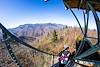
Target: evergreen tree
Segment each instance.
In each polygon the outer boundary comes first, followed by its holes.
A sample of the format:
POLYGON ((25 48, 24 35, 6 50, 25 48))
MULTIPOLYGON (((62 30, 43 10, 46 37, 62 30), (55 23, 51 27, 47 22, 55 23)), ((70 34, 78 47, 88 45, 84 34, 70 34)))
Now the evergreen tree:
POLYGON ((52 38, 53 42, 56 42, 58 40, 58 36, 56 30, 54 30, 53 35, 53 40, 52 38))

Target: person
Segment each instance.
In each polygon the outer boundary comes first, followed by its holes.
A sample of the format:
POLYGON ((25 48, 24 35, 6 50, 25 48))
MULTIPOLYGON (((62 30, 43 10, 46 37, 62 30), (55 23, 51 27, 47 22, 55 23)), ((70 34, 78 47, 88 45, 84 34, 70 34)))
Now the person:
POLYGON ((67 49, 69 49, 69 47, 67 47, 67 48, 59 53, 59 67, 64 67, 67 63, 69 59, 70 53, 67 49), (66 52, 66 50, 67 50, 67 51, 66 52))

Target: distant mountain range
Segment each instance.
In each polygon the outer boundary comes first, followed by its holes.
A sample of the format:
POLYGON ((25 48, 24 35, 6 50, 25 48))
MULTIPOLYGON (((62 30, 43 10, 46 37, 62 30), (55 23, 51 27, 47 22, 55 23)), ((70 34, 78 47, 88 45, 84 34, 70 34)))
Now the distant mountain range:
POLYGON ((65 27, 65 25, 60 24, 46 23, 44 24, 27 24, 21 25, 15 28, 9 29, 10 32, 15 35, 19 37, 22 36, 35 37, 36 37, 40 36, 49 31, 51 31, 57 29, 61 29, 65 27))

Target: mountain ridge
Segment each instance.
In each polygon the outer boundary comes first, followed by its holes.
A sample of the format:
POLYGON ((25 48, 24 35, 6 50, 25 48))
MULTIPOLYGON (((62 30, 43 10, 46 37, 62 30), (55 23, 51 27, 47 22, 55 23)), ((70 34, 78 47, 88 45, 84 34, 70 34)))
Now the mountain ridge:
POLYGON ((57 29, 62 29, 66 26, 65 25, 52 23, 46 23, 42 24, 27 24, 21 25, 15 28, 9 29, 8 30, 13 34, 19 37, 19 36, 23 36, 36 37, 41 36, 47 32, 57 29))

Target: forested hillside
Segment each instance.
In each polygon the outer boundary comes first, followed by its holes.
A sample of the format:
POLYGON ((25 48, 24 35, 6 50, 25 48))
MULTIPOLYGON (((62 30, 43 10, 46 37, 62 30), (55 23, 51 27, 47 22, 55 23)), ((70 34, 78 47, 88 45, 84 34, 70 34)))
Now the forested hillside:
MULTIPOLYGON (((81 40, 83 36, 82 35, 80 29, 77 27, 71 27, 63 25, 53 24, 52 24, 48 23, 50 24, 45 24, 29 25, 23 25, 13 29, 8 30, 11 32, 25 42, 26 42, 34 47, 35 47, 46 52, 51 53, 57 55, 60 51, 64 49, 64 45, 70 46, 69 47, 69 51, 71 52, 75 51, 75 49, 76 41, 81 40)), ((23 45, 16 42, 11 42, 11 45, 13 49, 19 60, 20 60, 24 67, 50 67, 52 64, 52 56, 47 55, 36 51, 28 48, 24 46, 23 45)), ((3 67, 16 67, 15 62, 14 64, 8 53, 4 44, 4 42, 0 42, 0 66, 3 67)), ((90 30, 89 28, 88 33, 88 35, 91 37, 96 37, 96 30, 94 29, 90 30)), ((95 39, 90 39, 90 40, 93 44, 97 42, 96 41, 95 39)))

